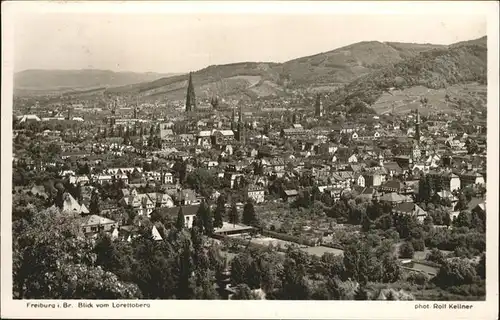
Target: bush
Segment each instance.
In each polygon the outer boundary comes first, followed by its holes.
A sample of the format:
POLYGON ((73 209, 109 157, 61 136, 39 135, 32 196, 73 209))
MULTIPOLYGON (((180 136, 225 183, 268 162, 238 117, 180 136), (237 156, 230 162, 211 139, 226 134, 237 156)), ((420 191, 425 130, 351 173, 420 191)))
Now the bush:
POLYGON ((412 238, 411 243, 415 251, 424 251, 425 249, 425 243, 423 239, 413 239, 412 238))
POLYGON ((420 272, 413 272, 413 271, 407 276, 406 280, 411 283, 419 285, 424 285, 429 281, 429 277, 424 273, 420 272))
POLYGON ((471 257, 471 253, 470 252, 467 248, 462 247, 458 247, 454 250, 454 254, 456 257, 463 258, 469 258, 471 257))
POLYGON ((415 251, 411 242, 405 242, 400 246, 399 250, 399 254, 401 258, 403 258, 412 259, 415 251))
POLYGON ((427 255, 426 259, 429 261, 435 262, 436 263, 441 264, 445 261, 445 257, 443 253, 439 250, 434 248, 434 249, 430 250, 432 251, 427 255))
POLYGON ((478 297, 485 296, 486 292, 484 283, 479 283, 481 284, 462 285, 450 287, 446 290, 453 294, 455 294, 463 296, 478 297))

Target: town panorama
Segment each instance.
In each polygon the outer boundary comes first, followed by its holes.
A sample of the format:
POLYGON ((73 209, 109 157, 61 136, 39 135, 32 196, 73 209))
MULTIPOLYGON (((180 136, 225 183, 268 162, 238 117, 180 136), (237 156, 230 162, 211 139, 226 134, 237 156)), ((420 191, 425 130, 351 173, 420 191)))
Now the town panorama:
POLYGON ((63 79, 61 86, 80 77, 99 79, 108 71, 82 70, 78 73, 29 70, 16 75, 16 81, 30 83, 15 91, 13 110, 13 185, 12 196, 13 270, 13 298, 18 299, 191 299, 344 300, 443 300, 460 301, 485 299, 486 165, 486 37, 450 45, 429 45, 406 43, 361 42, 333 51, 280 64, 252 62, 210 66, 199 71, 113 85, 96 83, 83 89, 34 90, 27 87, 63 79))

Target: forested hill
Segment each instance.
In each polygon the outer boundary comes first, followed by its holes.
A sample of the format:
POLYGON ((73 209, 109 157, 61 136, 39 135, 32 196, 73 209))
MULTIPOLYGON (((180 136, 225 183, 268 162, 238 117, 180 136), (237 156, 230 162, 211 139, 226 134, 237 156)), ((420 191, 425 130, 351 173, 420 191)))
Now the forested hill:
MULTIPOLYGON (((353 107, 361 101, 371 106, 383 93, 394 89, 402 89, 417 86, 422 86, 432 89, 444 88, 451 85, 472 82, 485 84, 487 80, 487 47, 477 40, 476 43, 456 45, 443 49, 442 48, 424 52, 413 58, 395 64, 361 77, 335 92, 330 103, 335 106, 342 105, 353 107)), ((482 38, 485 43, 487 38, 482 38)))
MULTIPOLYGON (((442 45, 369 41, 364 41, 329 51, 294 59, 283 63, 261 62, 246 62, 221 65, 213 65, 193 73, 193 78, 197 97, 209 98, 214 95, 219 95, 227 98, 248 99, 262 97, 287 95, 292 90, 299 89, 328 91, 362 76, 391 64, 399 62, 429 50, 446 47, 442 45)), ((155 98, 161 96, 173 99, 180 99, 184 98, 187 81, 187 74, 161 79, 155 81, 125 86, 108 90, 110 94, 133 95, 138 94, 155 98)))

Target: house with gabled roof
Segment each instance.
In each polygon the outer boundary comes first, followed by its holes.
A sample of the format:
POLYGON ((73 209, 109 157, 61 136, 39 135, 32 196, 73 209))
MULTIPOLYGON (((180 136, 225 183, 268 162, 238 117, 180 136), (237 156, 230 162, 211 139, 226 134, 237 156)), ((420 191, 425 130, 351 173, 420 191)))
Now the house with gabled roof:
POLYGON ((406 196, 404 196, 394 192, 390 192, 392 193, 387 193, 381 196, 379 199, 380 202, 386 202, 392 205, 395 205, 401 203, 407 202, 411 202, 409 198, 406 196))
POLYGON ((61 212, 66 213, 83 214, 87 214, 90 212, 89 211, 83 203, 81 205, 70 193, 66 192, 63 195, 63 205, 61 209, 61 212))
POLYGON ((198 205, 202 202, 202 197, 199 197, 194 190, 190 189, 183 189, 178 191, 178 198, 179 202, 183 205, 198 205))
POLYGON ((162 217, 170 219, 171 221, 175 221, 178 217, 179 211, 182 207, 182 213, 184 217, 185 227, 190 229, 192 226, 193 220, 196 215, 198 210, 200 206, 199 204, 195 205, 189 205, 177 206, 169 208, 163 208, 157 211, 162 217))
POLYGON ((398 180, 394 179, 392 180, 390 180, 381 185, 379 189, 384 192, 391 192, 402 193, 402 191, 406 189, 406 187, 404 183, 398 180))
POLYGON ((453 193, 448 190, 442 190, 438 192, 437 191, 436 196, 440 198, 438 199, 446 200, 450 201, 452 208, 453 206, 454 208, 458 201, 458 198, 453 195, 453 193))
POLYGON ((298 191, 294 189, 289 189, 291 190, 284 190, 283 193, 282 197, 284 201, 290 203, 296 200, 296 199, 298 195, 298 191))
POLYGON ((439 172, 435 171, 431 171, 428 173, 428 177, 430 177, 433 181, 435 185, 440 185, 443 189, 451 191, 457 190, 461 188, 461 183, 460 179, 457 175, 452 172, 448 170, 447 170, 439 172))
POLYGON ((408 215, 416 218, 419 222, 423 223, 425 218, 427 217, 428 213, 417 205, 417 204, 409 202, 404 202, 402 203, 398 203, 392 210, 392 212, 397 214, 408 215))
POLYGON ((355 185, 362 187, 365 187, 365 179, 363 175, 361 174, 356 174, 354 179, 355 181, 355 185))
POLYGON ((365 172, 361 175, 364 177, 365 185, 367 187, 377 187, 381 185, 382 183, 382 176, 380 173, 376 172, 365 172))
POLYGON ((459 175, 460 180, 461 184, 461 187, 464 187, 472 185, 485 185, 485 181, 483 176, 480 173, 476 172, 466 172, 459 175))
POLYGON ((395 177, 399 176, 403 174, 403 170, 399 165, 397 162, 385 162, 384 164, 383 162, 383 166, 388 172, 390 177, 395 177))
POLYGON ((112 232, 117 224, 115 221, 107 218, 96 215, 89 215, 91 216, 84 217, 80 226, 84 234, 88 236, 90 235, 94 235, 102 231, 107 232, 112 232))

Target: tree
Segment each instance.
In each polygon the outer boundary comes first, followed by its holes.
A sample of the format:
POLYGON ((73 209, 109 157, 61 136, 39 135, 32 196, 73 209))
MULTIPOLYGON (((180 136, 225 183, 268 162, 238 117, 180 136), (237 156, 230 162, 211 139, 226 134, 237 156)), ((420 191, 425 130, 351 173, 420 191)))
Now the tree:
POLYGON ((233 224, 234 227, 234 225, 239 223, 239 216, 237 208, 236 203, 233 202, 229 215, 229 222, 233 224))
POLYGON ((411 243, 415 251, 424 251, 425 249, 425 243, 423 238, 419 238, 417 239, 413 238, 412 240, 411 238, 411 243))
POLYGON ((438 248, 433 248, 426 258, 428 260, 436 263, 441 264, 445 261, 445 257, 441 250, 437 249, 438 248))
POLYGON ((396 215, 395 218, 396 221, 395 226, 400 236, 400 238, 405 239, 409 237, 414 230, 418 229, 419 225, 415 217, 413 216, 406 215, 402 214, 404 215, 396 215))
POLYGON ((399 280, 401 276, 401 270, 400 265, 395 255, 391 254, 386 254, 383 256, 382 263, 382 267, 383 271, 382 280, 384 282, 395 282, 399 280))
POLYGON ((393 220, 390 214, 385 214, 377 219, 374 224, 377 229, 385 230, 389 230, 393 225, 393 220))
POLYGON ((362 230, 363 232, 367 232, 369 231, 372 224, 372 222, 369 217, 368 217, 366 213, 363 213, 361 219, 362 226, 362 230))
POLYGON ((132 274, 134 282, 140 287, 146 299, 173 299, 177 293, 179 286, 181 272, 180 271, 180 255, 185 235, 181 234, 175 241, 156 241, 148 233, 142 236, 136 237, 132 242, 134 262, 132 264, 132 274))
POLYGON ((64 204, 64 191, 60 189, 58 189, 54 200, 54 204, 60 209, 62 209, 64 204))
POLYGON ((287 252, 284 264, 283 271, 282 285, 281 298, 287 300, 308 300, 311 293, 310 289, 306 280, 308 259, 307 253, 291 250, 287 252))
POLYGON ((187 185, 195 190, 199 193, 206 198, 210 197, 214 188, 216 185, 216 176, 210 171, 203 168, 198 168, 186 175, 186 181, 187 185))
POLYGON ((234 300, 255 300, 255 296, 253 295, 251 290, 248 285, 244 284, 240 284, 235 287, 236 292, 232 295, 231 299, 234 300))
MULTIPOLYGON (((252 256, 248 252, 244 252, 246 253, 238 254, 231 262, 231 282, 236 285, 244 283, 248 285, 248 278, 253 260, 252 256)), ((250 286, 253 284, 249 284, 250 286)))
POLYGON ((451 218, 449 213, 445 212, 444 216, 443 214, 443 220, 442 218, 443 224, 443 225, 450 226, 452 222, 451 218))
POLYGON ((120 279, 124 279, 130 282, 132 278, 131 265, 131 247, 120 242, 113 242, 108 234, 100 233, 93 251, 96 253, 96 265, 100 266, 105 270, 116 274, 120 279))
POLYGON ((50 209, 43 211, 37 212, 30 223, 21 225, 13 223, 13 283, 14 297, 22 299, 120 299, 143 298, 137 285, 119 280, 115 274, 95 266, 95 258, 92 241, 81 235, 78 221, 72 217, 50 209))
POLYGON ((411 242, 406 241, 401 245, 399 249, 400 257, 405 258, 412 259, 415 251, 411 242))
POLYGON ((429 176, 425 176, 420 179, 419 184, 419 191, 418 196, 420 201, 425 202, 431 201, 430 200, 434 194, 434 190, 435 190, 432 180, 429 176))
POLYGON ((214 214, 214 227, 219 228, 223 227, 223 220, 225 216, 225 212, 226 210, 225 206, 226 200, 225 198, 222 194, 218 197, 216 207, 214 214))
POLYGON ((457 217, 453 222, 453 225, 456 227, 465 227, 469 228, 471 227, 472 219, 472 215, 470 211, 466 210, 464 210, 459 213, 457 217))
POLYGON ((472 264, 466 260, 459 258, 455 258, 451 260, 445 260, 440 269, 434 280, 439 286, 444 287, 448 287, 466 284, 471 284, 475 281, 477 276, 476 271, 472 264))
POLYGON ((344 252, 344 264, 347 277, 357 281, 362 284, 366 284, 368 282, 370 275, 370 262, 372 255, 371 251, 367 244, 359 242, 347 246, 344 252))
POLYGON ((366 213, 371 220, 375 220, 380 217, 384 214, 383 209, 381 205, 378 201, 373 201, 373 203, 369 204, 367 207, 366 213))
POLYGON ((361 286, 360 285, 356 291, 354 298, 356 300, 369 300, 368 292, 367 291, 364 287, 361 286))
POLYGON ((203 241, 202 234, 200 226, 201 225, 201 221, 195 216, 193 220, 192 226, 190 231, 191 235, 191 240, 196 254, 198 252, 197 251, 201 250, 203 241))
POLYGON ((258 221, 257 220, 253 203, 250 201, 248 201, 245 205, 243 211, 242 220, 244 224, 249 225, 256 225, 258 221))
POLYGON ((90 214, 95 215, 99 215, 100 213, 100 202, 99 195, 97 191, 94 191, 91 196, 90 204, 89 206, 89 210, 90 214))
POLYGON ((482 253, 479 262, 476 267, 476 272, 478 276, 482 279, 485 279, 486 275, 486 254, 484 253, 482 253))
POLYGON ((206 235, 212 235, 214 230, 214 225, 212 213, 209 205, 207 204, 205 204, 205 209, 203 213, 202 219, 203 225, 203 230, 206 235))
POLYGON ((188 299, 192 298, 194 291, 192 280, 192 275, 194 268, 192 257, 192 253, 191 244, 189 239, 181 239, 181 245, 178 264, 179 280, 176 290, 176 297, 179 299, 188 299))
POLYGON ((177 230, 181 230, 185 228, 185 218, 183 213, 182 206, 179 209, 177 218, 175 226, 176 226, 177 230))

